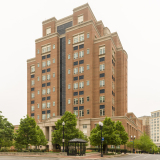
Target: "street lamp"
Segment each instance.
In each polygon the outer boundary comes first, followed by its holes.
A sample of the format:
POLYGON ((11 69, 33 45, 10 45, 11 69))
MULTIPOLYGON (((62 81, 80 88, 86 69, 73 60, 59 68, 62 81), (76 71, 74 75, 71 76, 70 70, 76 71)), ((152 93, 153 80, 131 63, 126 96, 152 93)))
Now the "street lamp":
POLYGON ((133 139, 133 153, 135 153, 134 144, 134 139, 136 138, 135 134, 133 138, 131 135, 131 139, 133 139))
POLYGON ((101 157, 103 157, 102 146, 102 133, 103 123, 101 122, 99 122, 99 125, 101 129, 101 157))
POLYGON ((65 122, 64 121, 62 122, 63 128, 63 141, 62 139, 63 145, 63 153, 64 151, 64 128, 65 122))

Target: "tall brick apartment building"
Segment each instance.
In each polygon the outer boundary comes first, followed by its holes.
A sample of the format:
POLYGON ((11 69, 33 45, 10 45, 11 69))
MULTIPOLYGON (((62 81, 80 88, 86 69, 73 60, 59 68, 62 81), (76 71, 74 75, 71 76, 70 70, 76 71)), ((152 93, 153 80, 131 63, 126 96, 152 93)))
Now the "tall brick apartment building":
POLYGON ((41 38, 35 40, 36 48, 35 58, 29 59, 27 61, 27 114, 32 117, 34 117, 36 121, 40 126, 46 123, 44 131, 50 142, 51 132, 54 128, 54 123, 59 117, 63 115, 66 110, 77 115, 78 123, 78 127, 82 129, 82 130, 87 128, 88 132, 84 131, 89 136, 90 131, 98 121, 103 120, 106 116, 111 117, 116 120, 121 119, 126 129, 129 130, 128 125, 132 125, 131 130, 134 126, 135 132, 138 136, 141 131, 141 121, 138 127, 127 116, 127 75, 128 77, 127 68, 127 59, 128 57, 126 52, 123 48, 118 35, 116 32, 111 33, 109 29, 105 27, 102 21, 97 21, 89 5, 86 4, 74 9, 72 15, 59 20, 54 17, 42 22, 43 33, 41 38))

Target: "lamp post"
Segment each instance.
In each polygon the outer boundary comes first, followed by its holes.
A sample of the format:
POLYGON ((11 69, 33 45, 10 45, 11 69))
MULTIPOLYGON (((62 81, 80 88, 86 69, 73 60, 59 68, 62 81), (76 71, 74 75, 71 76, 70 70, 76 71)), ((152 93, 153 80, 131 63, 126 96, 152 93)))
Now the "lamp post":
POLYGON ((63 153, 64 151, 64 128, 65 122, 64 121, 62 122, 63 128, 63 141, 62 139, 63 143, 63 153))
POLYGON ((103 123, 101 122, 99 122, 99 125, 101 129, 101 157, 103 157, 102 146, 102 133, 103 123))
POLYGON ((136 137, 134 134, 133 138, 131 135, 131 139, 133 139, 133 153, 135 153, 134 144, 134 140, 136 137))

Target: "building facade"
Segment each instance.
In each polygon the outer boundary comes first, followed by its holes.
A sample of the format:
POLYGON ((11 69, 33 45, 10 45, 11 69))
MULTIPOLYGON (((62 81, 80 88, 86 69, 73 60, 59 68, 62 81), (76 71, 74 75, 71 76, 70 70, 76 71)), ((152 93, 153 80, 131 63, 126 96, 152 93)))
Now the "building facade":
POLYGON ((128 56, 121 43, 117 32, 111 33, 109 29, 105 27, 102 21, 97 21, 89 5, 86 4, 73 9, 73 14, 62 19, 58 20, 54 17, 42 22, 43 33, 41 38, 35 40, 35 46, 36 48, 35 57, 27 60, 27 114, 32 117, 34 117, 36 121, 43 129, 47 137, 50 137, 49 132, 55 128, 54 122, 66 112, 64 111, 69 111, 77 116, 78 122, 81 126, 77 125, 83 130, 83 125, 89 124, 87 126, 88 132, 84 131, 89 137, 90 131, 98 121, 103 120, 106 116, 118 120, 122 120, 128 133, 134 133, 130 130, 135 130, 135 134, 139 135, 142 131, 140 121, 134 120, 128 117, 127 109, 128 85, 127 79, 128 75, 127 71, 128 65, 128 56), (136 123, 140 123, 138 127, 136 123))
POLYGON ((160 135, 159 129, 160 125, 159 127, 160 123, 159 124, 160 120, 160 110, 156 111, 151 112, 150 125, 150 136, 153 142, 159 147, 160 147, 160 140, 159 135, 160 137, 159 133, 160 135))

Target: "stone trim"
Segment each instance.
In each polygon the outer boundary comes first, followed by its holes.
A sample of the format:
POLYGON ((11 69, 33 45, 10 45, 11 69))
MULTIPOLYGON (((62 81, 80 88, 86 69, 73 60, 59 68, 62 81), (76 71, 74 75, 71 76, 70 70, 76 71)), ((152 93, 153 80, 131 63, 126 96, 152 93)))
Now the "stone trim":
POLYGON ((42 25, 49 23, 53 21, 57 22, 56 21, 58 20, 54 17, 51 18, 46 20, 42 22, 42 25))
POLYGON ((68 22, 73 21, 73 15, 68 16, 61 19, 57 20, 56 25, 56 27, 63 24, 68 22))
POLYGON ((28 59, 27 62, 28 63, 35 61, 35 56, 34 58, 28 59))
POLYGON ((96 25, 101 25, 102 23, 103 28, 105 28, 103 23, 101 19, 100 21, 98 21, 97 20, 96 25))
POLYGON ((35 40, 36 43, 38 43, 46 40, 57 36, 59 37, 59 35, 56 31, 56 33, 53 33, 45 36, 41 38, 35 40))

